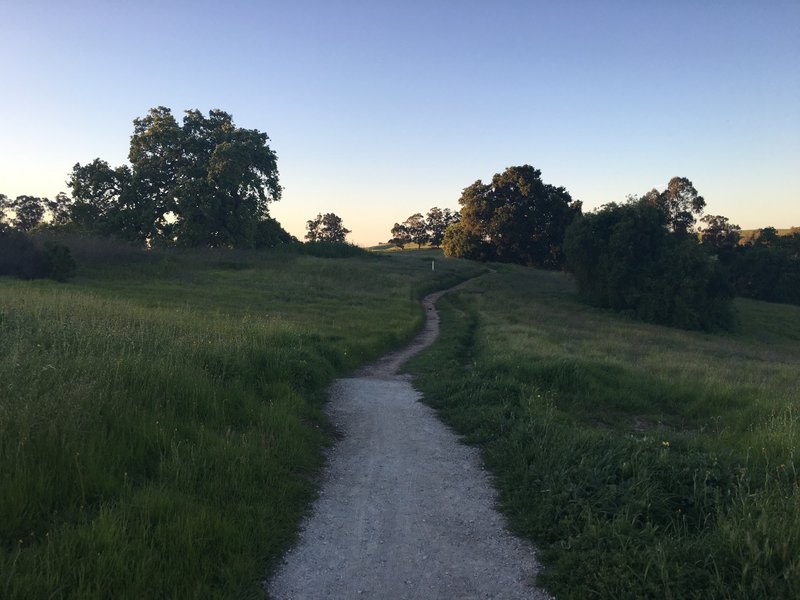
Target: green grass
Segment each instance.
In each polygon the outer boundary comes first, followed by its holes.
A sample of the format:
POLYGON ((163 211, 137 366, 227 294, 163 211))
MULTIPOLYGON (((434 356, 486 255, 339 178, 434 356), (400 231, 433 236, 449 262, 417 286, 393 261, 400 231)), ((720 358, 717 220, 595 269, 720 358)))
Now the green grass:
POLYGON ((82 270, 72 284, 0 280, 0 598, 263 598, 262 581, 294 537, 298 523, 313 498, 324 447, 331 435, 321 409, 329 382, 409 339, 423 320, 418 300, 423 294, 477 274, 482 268, 461 261, 438 259, 435 273, 429 269, 434 252, 377 256, 349 249, 350 258, 322 258, 307 253, 336 256, 339 250, 298 248, 259 252, 143 252, 99 244, 74 248, 82 270))
POLYGON ((800 440, 800 307, 736 300, 740 323, 735 333, 715 335, 674 330, 637 322, 580 304, 566 275, 507 266, 440 301, 444 330, 439 342, 409 365, 427 399, 468 442, 479 445, 500 491, 500 501, 513 529, 538 543, 546 568, 539 581, 561 598, 800 598, 800 491, 795 454, 800 440))

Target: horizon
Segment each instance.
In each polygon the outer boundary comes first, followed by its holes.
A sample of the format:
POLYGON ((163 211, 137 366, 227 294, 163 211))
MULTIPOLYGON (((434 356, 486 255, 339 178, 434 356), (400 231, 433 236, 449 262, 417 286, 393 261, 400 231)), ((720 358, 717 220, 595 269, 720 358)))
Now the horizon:
POLYGON ((266 132, 277 157, 283 196, 269 211, 289 232, 302 240, 306 222, 318 213, 335 212, 352 232, 347 241, 370 247, 388 239, 393 224, 435 206, 457 209, 462 189, 514 165, 530 164, 541 170, 544 182, 563 187, 588 210, 663 187, 674 176, 688 177, 707 202, 706 213, 724 215, 744 229, 800 227, 800 112, 800 4, 778 1, 762 7, 746 2, 656 5, 622 2, 601 6, 588 2, 545 3, 503 2, 490 7, 477 2, 430 5, 416 1, 397 7, 349 2, 336 6, 314 1, 292 4, 237 2, 222 10, 212 2, 178 2, 166 7, 153 2, 117 6, 36 1, 2 8, 9 47, 17 50, 1 69, 7 92, 0 101, 6 118, 0 128, 0 194, 55 197, 74 165, 100 158, 115 166, 126 163, 133 120, 157 105, 168 106, 179 120, 186 109, 220 109, 232 114, 237 126, 266 132))

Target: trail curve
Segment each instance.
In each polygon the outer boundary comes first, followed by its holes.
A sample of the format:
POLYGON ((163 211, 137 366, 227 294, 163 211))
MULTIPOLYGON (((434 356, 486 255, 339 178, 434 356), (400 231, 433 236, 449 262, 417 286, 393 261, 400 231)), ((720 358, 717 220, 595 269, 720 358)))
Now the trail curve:
POLYGON ((302 527, 299 542, 285 557, 274 577, 265 586, 276 600, 377 598, 406 599, 543 599, 551 597, 533 584, 538 567, 533 546, 507 533, 502 516, 494 509, 495 495, 476 449, 461 444, 455 434, 439 421, 432 409, 420 402, 421 394, 412 387, 408 377, 397 373, 404 362, 435 341, 440 327, 435 302, 450 289, 427 296, 422 302, 427 316, 425 327, 409 346, 381 358, 350 378, 337 380, 331 389, 327 412, 342 437, 330 451, 320 494, 302 527))

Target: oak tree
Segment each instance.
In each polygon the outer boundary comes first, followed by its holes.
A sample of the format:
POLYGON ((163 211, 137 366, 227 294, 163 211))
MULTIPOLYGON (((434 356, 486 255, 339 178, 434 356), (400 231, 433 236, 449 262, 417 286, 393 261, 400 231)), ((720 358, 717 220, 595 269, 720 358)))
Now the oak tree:
POLYGON ((445 248, 458 251, 457 256, 470 256, 485 260, 495 260, 553 269, 560 268, 563 263, 562 243, 565 229, 581 211, 581 203, 573 200, 565 188, 544 183, 541 178, 541 171, 529 165, 508 167, 503 173, 495 174, 490 184, 485 184, 479 180, 464 190, 459 201, 462 206, 460 229, 454 236, 459 244, 448 244, 445 248))
POLYGON ((279 199, 282 191, 278 178, 277 157, 269 146, 267 133, 236 127, 230 114, 220 110, 211 110, 207 117, 197 110, 187 110, 180 126, 169 108, 158 107, 150 110, 146 116, 135 119, 129 154, 129 165, 113 168, 99 158, 86 165, 75 164, 69 182, 75 202, 71 211, 74 220, 83 227, 140 241, 214 247, 252 247, 258 244, 260 224, 269 219, 268 204, 279 199))
POLYGON ((405 224, 401 223, 395 223, 391 230, 392 237, 387 242, 401 249, 404 249, 404 246, 412 242, 411 235, 405 224))
POLYGON ((426 226, 429 242, 435 247, 440 247, 444 238, 445 232, 449 226, 460 221, 460 215, 458 211, 453 211, 449 208, 441 209, 437 207, 432 207, 428 212, 426 216, 426 226))
POLYGON ((342 219, 334 213, 327 213, 323 215, 320 213, 313 219, 307 221, 306 227, 307 231, 305 239, 310 242, 322 242, 345 243, 346 235, 352 232, 344 227, 342 219))

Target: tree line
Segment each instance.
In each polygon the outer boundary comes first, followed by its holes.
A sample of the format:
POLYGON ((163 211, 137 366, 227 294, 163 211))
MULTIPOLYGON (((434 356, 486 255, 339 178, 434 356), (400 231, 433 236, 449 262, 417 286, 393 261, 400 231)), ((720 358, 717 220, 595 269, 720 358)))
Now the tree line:
MULTIPOLYGON (((63 279, 74 273, 75 265, 66 246, 31 238, 25 234, 43 231, 101 237, 112 237, 147 247, 175 246, 219 248, 262 248, 298 241, 269 215, 269 205, 282 197, 276 158, 266 133, 236 126, 230 113, 212 109, 206 116, 198 110, 186 110, 180 123, 168 107, 152 108, 144 117, 134 119, 127 164, 113 167, 99 157, 86 164, 75 163, 68 177, 69 194, 61 192, 53 199, 24 195, 11 199, 0 193, 0 274, 10 274, 25 278, 48 277, 63 279)), ((309 222, 308 241, 343 243, 348 232, 337 215, 326 213, 309 222)))
POLYGON ((75 163, 68 180, 71 196, 61 192, 54 200, 29 196, 3 200, 3 214, 15 213, 8 224, 21 231, 32 231, 49 213, 51 226, 66 228, 74 232, 115 237, 151 246, 166 245, 220 247, 261 247, 273 245, 291 238, 269 214, 268 205, 281 197, 276 154, 269 146, 267 133, 235 126, 231 115, 221 110, 211 110, 207 117, 197 110, 187 110, 180 124, 169 109, 162 106, 151 109, 145 117, 134 119, 127 164, 114 168, 99 157, 86 164, 75 163))
POLYGON ((622 311, 647 321, 684 328, 709 329, 731 327, 735 321, 732 300, 735 295, 800 304, 800 233, 778 237, 774 228, 765 228, 752 242, 740 243, 740 228, 721 215, 702 215, 707 203, 687 177, 672 177, 664 190, 652 190, 640 196, 629 196, 625 202, 608 204, 590 213, 583 213, 581 202, 573 199, 566 189, 543 182, 540 169, 525 165, 508 168, 484 184, 480 179, 462 191, 460 219, 446 228, 441 242, 446 255, 476 260, 510 262, 539 268, 568 270, 574 275, 581 298, 596 306, 622 311))
POLYGON ((442 244, 447 228, 459 222, 461 217, 459 212, 446 208, 432 207, 424 217, 421 213, 416 213, 407 218, 403 223, 395 223, 391 230, 391 237, 388 243, 401 249, 413 243, 419 248, 426 243, 438 248, 442 244))

